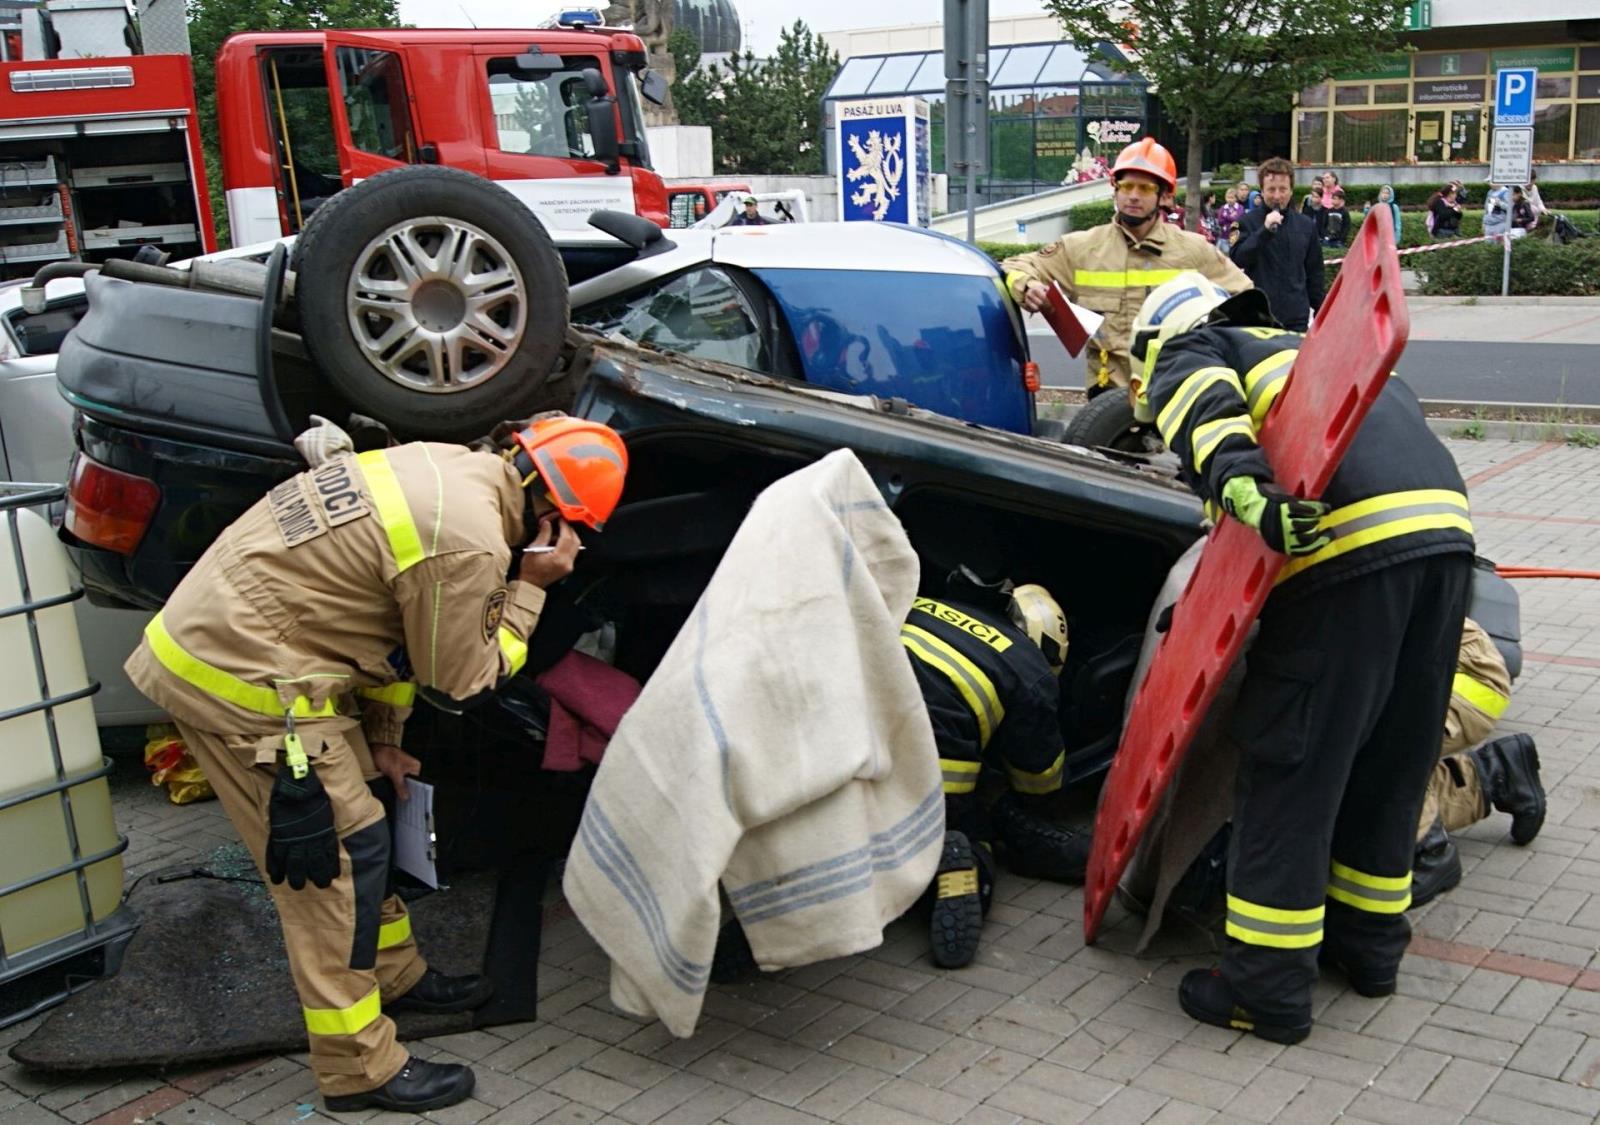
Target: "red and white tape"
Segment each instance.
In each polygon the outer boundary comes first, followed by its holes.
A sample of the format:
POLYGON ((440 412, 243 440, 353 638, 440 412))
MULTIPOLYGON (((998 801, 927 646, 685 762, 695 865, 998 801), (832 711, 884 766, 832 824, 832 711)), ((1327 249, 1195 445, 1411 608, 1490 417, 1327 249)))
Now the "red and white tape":
MULTIPOLYGON (((1397 256, 1403 257, 1410 255, 1477 243, 1503 240, 1508 236, 1504 234, 1496 234, 1464 239, 1459 239, 1397 250, 1397 256)), ((1343 258, 1324 260, 1324 265, 1332 265, 1342 263, 1343 258)))

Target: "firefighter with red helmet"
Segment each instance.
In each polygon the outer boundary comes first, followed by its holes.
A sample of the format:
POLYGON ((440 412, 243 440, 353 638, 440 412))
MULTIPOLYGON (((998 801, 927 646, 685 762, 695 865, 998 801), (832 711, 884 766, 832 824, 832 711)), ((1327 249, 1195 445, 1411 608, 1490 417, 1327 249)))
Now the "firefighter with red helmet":
POLYGON ((1106 317, 1086 351, 1088 388, 1091 396, 1111 386, 1126 388, 1130 381, 1129 335, 1136 314, 1150 291, 1186 270, 1196 270, 1234 294, 1252 287, 1248 277, 1202 237, 1162 221, 1161 194, 1177 191, 1177 169, 1171 153, 1147 136, 1122 149, 1112 169, 1114 221, 1082 231, 1071 232, 1040 250, 1003 260, 1007 288, 1024 310, 1034 313, 1044 308, 1051 281, 1058 283, 1070 299, 1106 317))
POLYGON ((523 666, 548 587, 571 572, 579 545, 572 521, 599 530, 620 499, 629 459, 619 435, 602 424, 557 415, 536 419, 518 432, 504 455, 422 442, 334 457, 280 484, 221 534, 178 587, 125 666, 134 684, 173 717, 257 865, 269 879, 310 1040, 310 1064, 330 1111, 374 1108, 416 1112, 457 1103, 471 1094, 475 1078, 468 1067, 409 1058, 384 1011, 462 1012, 483 1004, 491 988, 483 977, 447 977, 427 967, 416 946, 402 900, 386 893, 391 841, 383 807, 367 783, 386 775, 401 789, 420 764, 398 748, 414 696, 457 712, 487 698, 523 666))

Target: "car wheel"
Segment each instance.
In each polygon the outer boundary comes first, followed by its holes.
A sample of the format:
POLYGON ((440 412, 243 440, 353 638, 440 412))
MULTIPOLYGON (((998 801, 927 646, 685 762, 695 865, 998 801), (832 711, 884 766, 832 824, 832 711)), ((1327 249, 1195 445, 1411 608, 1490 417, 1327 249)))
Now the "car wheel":
POLYGON ((1094 397, 1067 422, 1063 443, 1093 448, 1106 448, 1126 453, 1144 454, 1158 452, 1164 447, 1154 424, 1137 422, 1126 393, 1118 388, 1112 388, 1094 397))
POLYGON ((415 166, 384 172, 342 192, 319 207, 295 245, 296 297, 305 346, 334 387, 353 405, 400 432, 427 439, 464 440, 483 435, 499 421, 524 417, 548 403, 547 380, 559 358, 568 322, 567 280, 562 262, 546 230, 514 196, 487 180, 453 168, 415 166))

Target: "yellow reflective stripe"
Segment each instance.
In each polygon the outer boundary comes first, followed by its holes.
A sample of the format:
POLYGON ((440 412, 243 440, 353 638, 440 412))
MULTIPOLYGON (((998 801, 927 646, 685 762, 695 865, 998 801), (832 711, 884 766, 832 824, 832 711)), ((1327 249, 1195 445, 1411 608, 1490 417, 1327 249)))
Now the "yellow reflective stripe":
POLYGON ((408 707, 413 705, 416 693, 416 683, 403 681, 383 686, 357 688, 358 695, 374 702, 397 707, 408 707))
POLYGON ((1014 300, 1020 301, 1020 293, 1025 287, 1028 282, 1034 279, 1022 271, 1016 270, 1010 270, 1005 273, 1005 286, 1007 294, 1014 300))
POLYGON ((1272 908, 1244 900, 1230 894, 1227 898, 1227 919, 1225 928, 1228 935, 1248 944, 1287 949, 1305 948, 1319 944, 1323 935, 1324 906, 1298 910, 1272 908))
POLYGON ((1061 788, 1064 771, 1064 749, 1045 770, 1037 772, 1024 771, 1007 763, 1007 771, 1012 788, 1019 792, 1029 794, 1043 794, 1055 792, 1061 788))
POLYGON ((1291 559, 1284 565, 1277 580, 1279 584, 1310 567, 1373 543, 1416 532, 1438 530, 1459 530, 1470 535, 1472 531, 1467 497, 1454 491, 1429 489, 1385 494, 1334 510, 1320 521, 1319 528, 1332 534, 1332 542, 1313 554, 1291 559))
POLYGON ((1242 402, 1244 394, 1236 373, 1230 368, 1214 366, 1201 368, 1186 377, 1170 400, 1157 416, 1157 426, 1169 446, 1173 446, 1179 429, 1190 410, 1203 392, 1213 385, 1221 384, 1230 386, 1242 402))
POLYGON ((903 624, 901 634, 902 642, 912 654, 946 674, 973 712, 978 723, 981 747, 986 745, 1004 717, 1004 709, 993 684, 978 666, 954 648, 931 633, 916 626, 903 624))
POLYGON ((937 899, 947 899, 980 893, 976 867, 939 874, 937 878, 937 899))
POLYGON ((508 628, 501 626, 498 630, 498 641, 501 653, 509 666, 509 675, 516 675, 526 663, 528 652, 528 647, 525 641, 508 628))
POLYGON ((210 695, 263 715, 281 717, 291 710, 296 717, 309 718, 337 716, 336 700, 330 697, 319 707, 313 708, 308 697, 298 696, 290 709, 286 709, 274 689, 248 683, 192 655, 177 644, 165 627, 162 613, 158 613, 145 628, 145 637, 158 661, 172 674, 210 695))
POLYGON ((1206 422, 1195 428, 1192 435, 1193 463, 1196 472, 1201 471, 1205 463, 1221 442, 1230 435, 1239 435, 1248 438, 1253 445, 1256 439, 1253 425, 1248 417, 1240 415, 1206 422))
POLYGON ((960 794, 973 792, 976 788, 981 770, 981 762, 958 759, 940 758, 943 792, 950 794, 960 794))
POLYGON ((1284 388, 1290 373, 1288 369, 1298 355, 1298 349, 1288 349, 1271 356, 1254 366, 1244 375, 1243 386, 1250 415, 1255 425, 1260 426, 1278 395, 1284 388))
POLYGON ((1074 275, 1075 286, 1124 289, 1157 286, 1179 277, 1182 271, 1170 269, 1127 270, 1099 271, 1078 269, 1074 275))
POLYGON ((350 1007, 325 1009, 302 1008, 307 1028, 310 1034, 328 1036, 357 1034, 381 1015, 381 998, 377 987, 350 1007))
POLYGON ((1509 698, 1486 685, 1461 672, 1456 672, 1453 682, 1453 693, 1496 720, 1501 717, 1509 705, 1509 698))
POLYGON ((360 454, 357 458, 392 550, 398 571, 402 572, 422 561, 425 556, 420 537, 410 509, 392 466, 383 450, 375 450, 360 454))
POLYGON ((1330 863, 1330 880, 1325 891, 1328 897, 1365 912, 1384 914, 1398 914, 1408 909, 1411 903, 1411 873, 1395 877, 1370 875, 1334 861, 1330 863))
POLYGON ((412 933, 409 915, 404 915, 394 921, 382 924, 379 929, 377 947, 380 950, 390 949, 403 944, 411 939, 412 933))

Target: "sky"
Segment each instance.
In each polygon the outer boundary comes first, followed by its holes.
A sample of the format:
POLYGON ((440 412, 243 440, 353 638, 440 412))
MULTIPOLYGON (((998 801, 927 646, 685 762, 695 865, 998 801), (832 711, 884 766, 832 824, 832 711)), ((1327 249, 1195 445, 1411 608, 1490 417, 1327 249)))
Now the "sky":
MULTIPOLYGON (((814 32, 934 22, 943 19, 943 0, 877 0, 867 5, 858 0, 807 0, 800 12, 790 0, 733 0, 743 20, 745 44, 763 57, 775 47, 781 29, 802 18, 814 32)), ((544 0, 400 0, 401 19, 420 27, 532 27, 565 5, 544 0)), ((1044 9, 1039 0, 989 0, 990 17, 1038 13, 1044 9)))

